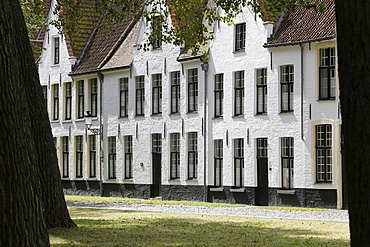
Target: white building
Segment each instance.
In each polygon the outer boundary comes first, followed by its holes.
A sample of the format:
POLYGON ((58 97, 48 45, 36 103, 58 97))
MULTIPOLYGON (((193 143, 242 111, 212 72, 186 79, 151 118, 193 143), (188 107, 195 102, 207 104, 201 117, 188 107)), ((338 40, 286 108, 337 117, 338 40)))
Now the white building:
MULTIPOLYGON (((335 207, 343 207, 342 172, 340 148, 340 116, 338 83, 336 74, 334 2, 328 0, 328 10, 322 14, 309 11, 301 11, 283 16, 276 26, 271 40, 272 23, 264 22, 247 8, 237 16, 233 26, 217 22, 210 30, 215 37, 203 51, 208 51, 208 59, 190 55, 189 51, 157 41, 147 53, 137 48, 145 39, 146 32, 151 30, 151 23, 147 21, 128 21, 125 25, 117 27, 107 39, 100 30, 92 34, 72 74, 71 122, 59 121, 57 125, 52 121, 53 132, 57 138, 57 144, 61 149, 68 136, 68 164, 64 160, 65 152, 60 151, 60 160, 63 183, 67 193, 86 193, 95 194, 100 190, 103 195, 145 198, 160 196, 164 199, 177 200, 200 200, 259 205, 281 205, 335 207), (93 116, 93 129, 99 128, 100 134, 96 135, 84 128, 84 113, 87 109, 93 116), (63 173, 67 165, 69 173, 63 173)), ((69 99, 64 97, 59 101, 62 106, 69 99)), ((50 113, 54 107, 51 99, 50 113)))

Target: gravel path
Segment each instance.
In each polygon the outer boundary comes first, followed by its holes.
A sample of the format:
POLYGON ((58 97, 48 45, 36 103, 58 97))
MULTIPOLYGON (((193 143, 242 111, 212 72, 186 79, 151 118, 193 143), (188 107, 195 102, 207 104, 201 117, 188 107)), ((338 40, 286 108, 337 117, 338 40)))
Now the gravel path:
POLYGON ((172 205, 139 204, 113 203, 102 203, 80 202, 67 202, 68 206, 86 207, 93 208, 100 208, 124 210, 134 210, 139 211, 160 212, 177 213, 194 214, 205 214, 218 215, 241 216, 253 217, 272 218, 300 219, 307 220, 321 220, 328 221, 349 222, 348 214, 348 210, 337 210, 333 209, 323 210, 284 210, 264 209, 259 207, 253 206, 229 207, 218 207, 196 206, 172 205))

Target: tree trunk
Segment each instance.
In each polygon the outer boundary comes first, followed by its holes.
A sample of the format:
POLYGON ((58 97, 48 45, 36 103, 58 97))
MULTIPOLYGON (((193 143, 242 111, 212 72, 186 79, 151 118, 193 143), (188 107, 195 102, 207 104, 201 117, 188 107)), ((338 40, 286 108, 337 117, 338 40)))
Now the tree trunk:
POLYGON ((24 81, 35 81, 35 69, 32 65, 32 55, 22 14, 18 1, 7 0, 1 2, 0 9, 0 132, 0 211, 1 216, 0 235, 0 246, 49 246, 49 239, 43 214, 40 194, 41 188, 39 177, 38 159, 35 153, 35 141, 33 134, 30 112, 28 106, 26 89, 24 85, 24 81))
POLYGON ((346 168, 348 194, 351 241, 351 246, 365 246, 369 245, 370 227, 370 166, 368 163, 370 160, 370 46, 370 17, 369 13, 370 7, 370 2, 367 0, 358 0, 354 1, 342 0, 336 0, 337 35, 340 91, 340 95, 342 114, 342 127, 344 139, 344 153, 346 168))

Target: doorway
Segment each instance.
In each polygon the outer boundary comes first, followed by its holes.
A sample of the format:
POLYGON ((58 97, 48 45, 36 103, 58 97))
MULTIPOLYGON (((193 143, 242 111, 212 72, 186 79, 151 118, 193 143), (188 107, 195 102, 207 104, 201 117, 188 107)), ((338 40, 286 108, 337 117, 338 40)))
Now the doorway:
POLYGON ((258 138, 257 141, 257 179, 256 198, 255 204, 259 206, 267 206, 268 204, 268 158, 267 147, 268 143, 267 142, 267 138, 258 138))
POLYGON ((156 197, 161 196, 161 153, 162 139, 161 134, 152 134, 152 180, 151 193, 151 197, 156 197))

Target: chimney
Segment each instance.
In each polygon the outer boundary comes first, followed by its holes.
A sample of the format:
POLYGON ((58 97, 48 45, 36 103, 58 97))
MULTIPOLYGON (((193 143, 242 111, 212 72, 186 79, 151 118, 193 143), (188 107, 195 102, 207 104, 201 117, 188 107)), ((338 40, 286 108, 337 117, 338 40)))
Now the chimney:
POLYGON ((274 22, 270 21, 266 21, 263 23, 265 28, 266 32, 267 41, 269 41, 273 33, 274 26, 274 22))

